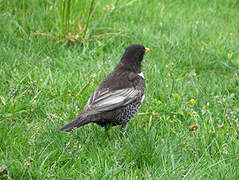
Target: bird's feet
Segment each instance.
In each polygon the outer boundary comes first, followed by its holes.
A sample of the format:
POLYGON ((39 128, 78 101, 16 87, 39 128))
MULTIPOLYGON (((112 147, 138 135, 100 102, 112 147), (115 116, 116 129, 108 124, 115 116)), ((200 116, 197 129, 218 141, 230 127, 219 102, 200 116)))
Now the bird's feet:
POLYGON ((109 140, 110 138, 109 130, 111 127, 111 125, 107 125, 106 127, 105 125, 105 133, 108 138, 109 140))
POLYGON ((126 129, 127 125, 128 124, 123 124, 121 128, 121 129, 120 133, 122 137, 127 137, 126 129))

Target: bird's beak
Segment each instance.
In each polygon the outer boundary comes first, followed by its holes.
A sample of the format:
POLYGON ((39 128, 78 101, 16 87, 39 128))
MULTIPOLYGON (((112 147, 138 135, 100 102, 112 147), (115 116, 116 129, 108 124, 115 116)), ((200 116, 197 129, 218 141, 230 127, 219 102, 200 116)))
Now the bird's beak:
POLYGON ((149 48, 145 48, 145 53, 149 52, 151 50, 149 48))

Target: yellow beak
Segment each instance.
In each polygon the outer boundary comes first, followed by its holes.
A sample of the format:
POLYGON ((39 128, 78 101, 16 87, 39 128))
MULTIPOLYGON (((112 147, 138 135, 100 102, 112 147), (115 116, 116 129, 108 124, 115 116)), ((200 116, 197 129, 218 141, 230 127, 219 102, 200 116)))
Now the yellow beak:
POLYGON ((151 50, 149 48, 145 48, 145 53, 149 52, 151 50))

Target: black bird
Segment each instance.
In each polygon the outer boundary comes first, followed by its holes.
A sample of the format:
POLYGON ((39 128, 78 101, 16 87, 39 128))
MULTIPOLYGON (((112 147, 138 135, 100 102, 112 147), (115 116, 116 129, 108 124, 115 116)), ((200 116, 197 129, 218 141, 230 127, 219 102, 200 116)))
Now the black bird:
POLYGON ((79 113, 76 119, 60 128, 61 131, 65 131, 67 132, 80 127, 89 123, 95 123, 107 129, 111 126, 121 125, 121 132, 123 135, 125 134, 127 125, 130 120, 135 116, 143 101, 145 96, 145 89, 146 91, 145 80, 143 74, 141 71, 141 64, 145 53, 149 51, 149 48, 145 48, 143 45, 133 44, 127 47, 119 63, 116 67, 103 81, 100 85, 95 91, 89 99, 83 111, 79 113))

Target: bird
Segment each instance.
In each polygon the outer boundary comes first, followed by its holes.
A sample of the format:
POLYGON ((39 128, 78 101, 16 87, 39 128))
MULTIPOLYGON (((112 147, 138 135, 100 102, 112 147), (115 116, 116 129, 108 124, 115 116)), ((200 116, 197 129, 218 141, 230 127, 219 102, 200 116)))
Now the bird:
POLYGON ((150 51, 150 49, 138 44, 132 44, 127 47, 123 55, 118 64, 114 69, 102 82, 96 89, 89 99, 83 110, 77 115, 76 119, 58 129, 61 131, 65 131, 68 132, 85 125, 89 123, 94 123, 108 130, 112 126, 116 126, 120 124, 121 128, 120 132, 125 135, 128 122, 135 116, 145 98, 145 94, 146 88, 145 79, 141 69, 143 58, 146 53, 150 51))

